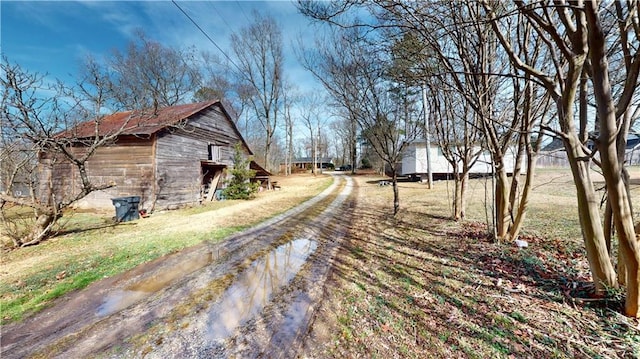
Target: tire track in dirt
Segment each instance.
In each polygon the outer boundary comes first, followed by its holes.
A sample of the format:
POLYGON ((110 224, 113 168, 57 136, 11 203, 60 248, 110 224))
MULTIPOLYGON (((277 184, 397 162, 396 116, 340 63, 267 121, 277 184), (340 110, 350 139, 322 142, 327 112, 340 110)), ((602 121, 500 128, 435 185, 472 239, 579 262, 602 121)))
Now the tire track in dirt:
POLYGON ((352 195, 354 183, 350 177, 346 177, 348 182, 338 197, 304 232, 304 236, 312 237, 319 243, 316 252, 308 262, 307 268, 286 288, 276 296, 260 315, 256 317, 240 330, 236 336, 227 341, 226 353, 219 357, 238 357, 253 358, 257 357, 280 358, 289 358, 296 357, 315 311, 322 297, 325 282, 335 254, 343 239, 347 234, 351 220, 350 211, 354 204, 352 195))
MULTIPOLYGON (((168 335, 145 334, 153 327, 169 318, 177 318, 175 309, 196 293, 206 292, 211 283, 217 281, 219 287, 229 283, 231 275, 250 265, 250 260, 271 249, 293 232, 309 230, 308 237, 317 236, 319 229, 331 227, 331 213, 339 217, 339 208, 348 196, 349 184, 315 220, 309 221, 307 217, 335 195, 343 176, 339 176, 329 188, 319 195, 301 205, 246 231, 232 236, 217 244, 205 243, 151 262, 124 274, 98 282, 84 290, 63 297, 52 307, 22 322, 4 326, 1 344, 3 358, 34 357, 84 357, 108 351, 115 357, 148 354, 152 357, 159 353, 168 351, 171 356, 209 356, 217 352, 223 357, 232 352, 248 352, 263 345, 265 341, 252 342, 238 334, 221 345, 213 346, 206 338, 198 340, 187 330, 197 327, 198 320, 206 310, 206 304, 199 303, 192 313, 185 313, 180 320, 182 328, 169 330, 168 335), (127 292, 143 292, 143 296, 131 298, 131 303, 117 304, 117 290, 123 291, 120 296, 133 295, 127 292), (132 345, 124 341, 134 335, 140 338, 132 345), (235 349, 226 348, 235 342, 248 343, 235 349), (156 338, 152 344, 140 344, 146 338, 156 338), (110 298, 116 303, 112 308, 108 305, 110 298)), ((299 313, 305 301, 313 296, 296 292, 299 299, 292 302, 299 310, 287 309, 299 313)), ((319 270, 310 270, 308 264, 304 270, 314 274, 315 281, 319 282, 322 276, 319 270)), ((324 253, 330 245, 323 244, 327 240, 319 240, 318 253, 324 253)), ((309 306, 300 319, 296 319, 296 323, 306 320, 313 307, 309 306)), ((314 263, 322 256, 315 254, 308 261, 314 263)), ((216 301, 214 292, 209 300, 216 301)), ((292 283, 299 283, 301 279, 294 279, 292 283)), ((261 322, 256 318, 251 324, 261 322)), ((269 337, 266 333, 257 337, 269 337)), ((281 320, 279 325, 284 326, 285 322, 281 320)), ((262 312, 269 313, 268 307, 262 312)), ((170 328, 176 323, 168 323, 170 328)))
POLYGON ((331 204, 313 219, 305 221, 292 230, 296 234, 288 242, 312 239, 318 246, 293 280, 278 288, 274 288, 272 296, 250 317, 240 321, 240 325, 229 332, 223 330, 224 338, 212 337, 212 317, 220 318, 212 313, 224 312, 225 294, 220 295, 214 303, 194 314, 183 318, 178 324, 182 329, 168 332, 165 326, 157 331, 161 333, 144 339, 145 344, 119 352, 113 353, 112 357, 135 357, 143 355, 148 358, 185 357, 196 358, 255 357, 294 357, 308 328, 309 321, 314 312, 316 304, 321 297, 324 283, 334 254, 345 232, 349 217, 350 202, 353 185, 351 178, 347 177, 345 186, 331 204))

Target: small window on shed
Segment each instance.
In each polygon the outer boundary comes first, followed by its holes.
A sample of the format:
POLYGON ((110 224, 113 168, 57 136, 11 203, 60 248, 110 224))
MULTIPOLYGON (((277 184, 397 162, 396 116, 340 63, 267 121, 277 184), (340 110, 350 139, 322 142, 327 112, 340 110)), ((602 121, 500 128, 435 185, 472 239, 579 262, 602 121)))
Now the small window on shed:
POLYGON ((208 149, 208 160, 216 162, 220 161, 221 157, 221 146, 213 145, 214 144, 209 144, 208 149))

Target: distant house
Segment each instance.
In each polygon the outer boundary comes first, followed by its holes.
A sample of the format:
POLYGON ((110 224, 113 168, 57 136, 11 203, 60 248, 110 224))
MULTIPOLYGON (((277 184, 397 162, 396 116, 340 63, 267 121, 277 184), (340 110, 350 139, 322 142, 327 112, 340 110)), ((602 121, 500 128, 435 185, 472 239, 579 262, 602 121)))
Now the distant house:
POLYGON ((628 135, 625 151, 625 164, 630 165, 640 165, 640 134, 632 133, 628 135))
MULTIPOLYGON (((539 167, 568 167, 569 165, 563 141, 557 137, 541 149, 538 156, 537 165, 539 167)), ((640 134, 634 133, 629 133, 625 149, 625 159, 624 161, 626 165, 640 165, 640 134)), ((594 149, 594 144, 590 138, 587 143, 588 149, 594 149)))
MULTIPOLYGON (((77 207, 92 208, 113 208, 112 197, 141 196, 140 208, 150 209, 174 208, 213 199, 215 190, 221 187, 227 168, 233 166, 234 147, 238 142, 245 156, 253 155, 221 101, 212 101, 200 103, 180 105, 158 109, 155 113, 145 115, 132 112, 116 113, 101 119, 97 132, 101 136, 121 131, 114 143, 100 148, 90 157, 87 168, 91 181, 96 184, 116 184, 107 190, 93 192, 78 203, 77 207)), ((65 162, 42 167, 41 179, 51 177, 54 192, 61 195, 78 187, 77 169, 65 162)), ((95 121, 87 121, 59 135, 75 139, 70 149, 81 152, 85 148, 79 140, 92 137, 96 134, 95 121)), ((268 172, 263 170, 261 181, 268 179, 268 172)), ((41 160, 44 164, 52 159, 45 156, 41 160)))
MULTIPOLYGON (((291 165, 294 170, 296 169, 301 170, 312 169, 314 161, 313 157, 299 157, 293 159, 291 165)), ((333 159, 329 157, 321 157, 316 159, 316 168, 327 169, 334 168, 333 159)), ((283 162, 280 166, 283 172, 285 164, 283 162)))
POLYGON ((550 167, 567 167, 569 166, 563 142, 561 138, 556 137, 552 139, 552 141, 540 149, 537 160, 536 166, 541 168, 550 167))
MULTIPOLYGON (((422 140, 416 140, 408 145, 403 154, 400 176, 424 177, 428 172, 426 141, 422 140)), ((437 144, 431 143, 429 151, 431 166, 431 171, 434 176, 443 177, 453 173, 453 168, 444 156, 441 149, 437 144)), ((479 157, 470 170, 470 175, 480 175, 489 174, 493 173, 491 154, 485 150, 480 153, 479 157)), ((515 152, 508 152, 505 158, 505 166, 508 173, 512 173, 515 165, 515 152)), ((478 145, 476 151, 482 150, 478 145)))
POLYGON ((24 198, 30 196, 33 185, 37 180, 34 173, 31 170, 36 167, 37 163, 34 156, 35 152, 20 142, 14 142, 9 145, 13 147, 10 150, 0 147, 4 157, 0 161, 0 192, 18 198, 24 198))

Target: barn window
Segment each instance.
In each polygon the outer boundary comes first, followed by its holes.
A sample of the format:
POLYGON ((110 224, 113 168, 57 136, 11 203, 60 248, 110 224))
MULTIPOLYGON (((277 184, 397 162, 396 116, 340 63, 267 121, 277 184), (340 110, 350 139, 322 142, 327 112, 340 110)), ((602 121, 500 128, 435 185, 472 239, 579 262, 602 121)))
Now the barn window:
POLYGON ((220 161, 221 157, 221 146, 220 146, 209 144, 208 149, 208 160, 216 162, 220 161))

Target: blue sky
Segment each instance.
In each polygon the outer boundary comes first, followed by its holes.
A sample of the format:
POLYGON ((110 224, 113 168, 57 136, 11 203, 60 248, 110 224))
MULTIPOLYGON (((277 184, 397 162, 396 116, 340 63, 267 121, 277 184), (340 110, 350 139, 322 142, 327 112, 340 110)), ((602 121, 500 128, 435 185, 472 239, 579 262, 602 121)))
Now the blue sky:
MULTIPOLYGON (((2 53, 11 61, 30 71, 36 71, 71 83, 78 72, 81 61, 89 54, 97 58, 108 56, 113 49, 123 50, 128 42, 135 38, 135 29, 142 29, 148 37, 165 45, 180 48, 194 46, 198 49, 219 53, 214 46, 171 1, 11 1, 1 0, 0 5, 0 45, 2 53)), ((230 56, 229 35, 247 25, 251 18, 251 11, 255 9, 264 14, 271 14, 279 23, 283 32, 286 59, 285 70, 287 76, 304 90, 319 86, 312 77, 298 63, 291 48, 299 36, 312 42, 315 30, 308 20, 298 13, 293 3, 289 1, 183 1, 177 2, 209 35, 230 56)))

